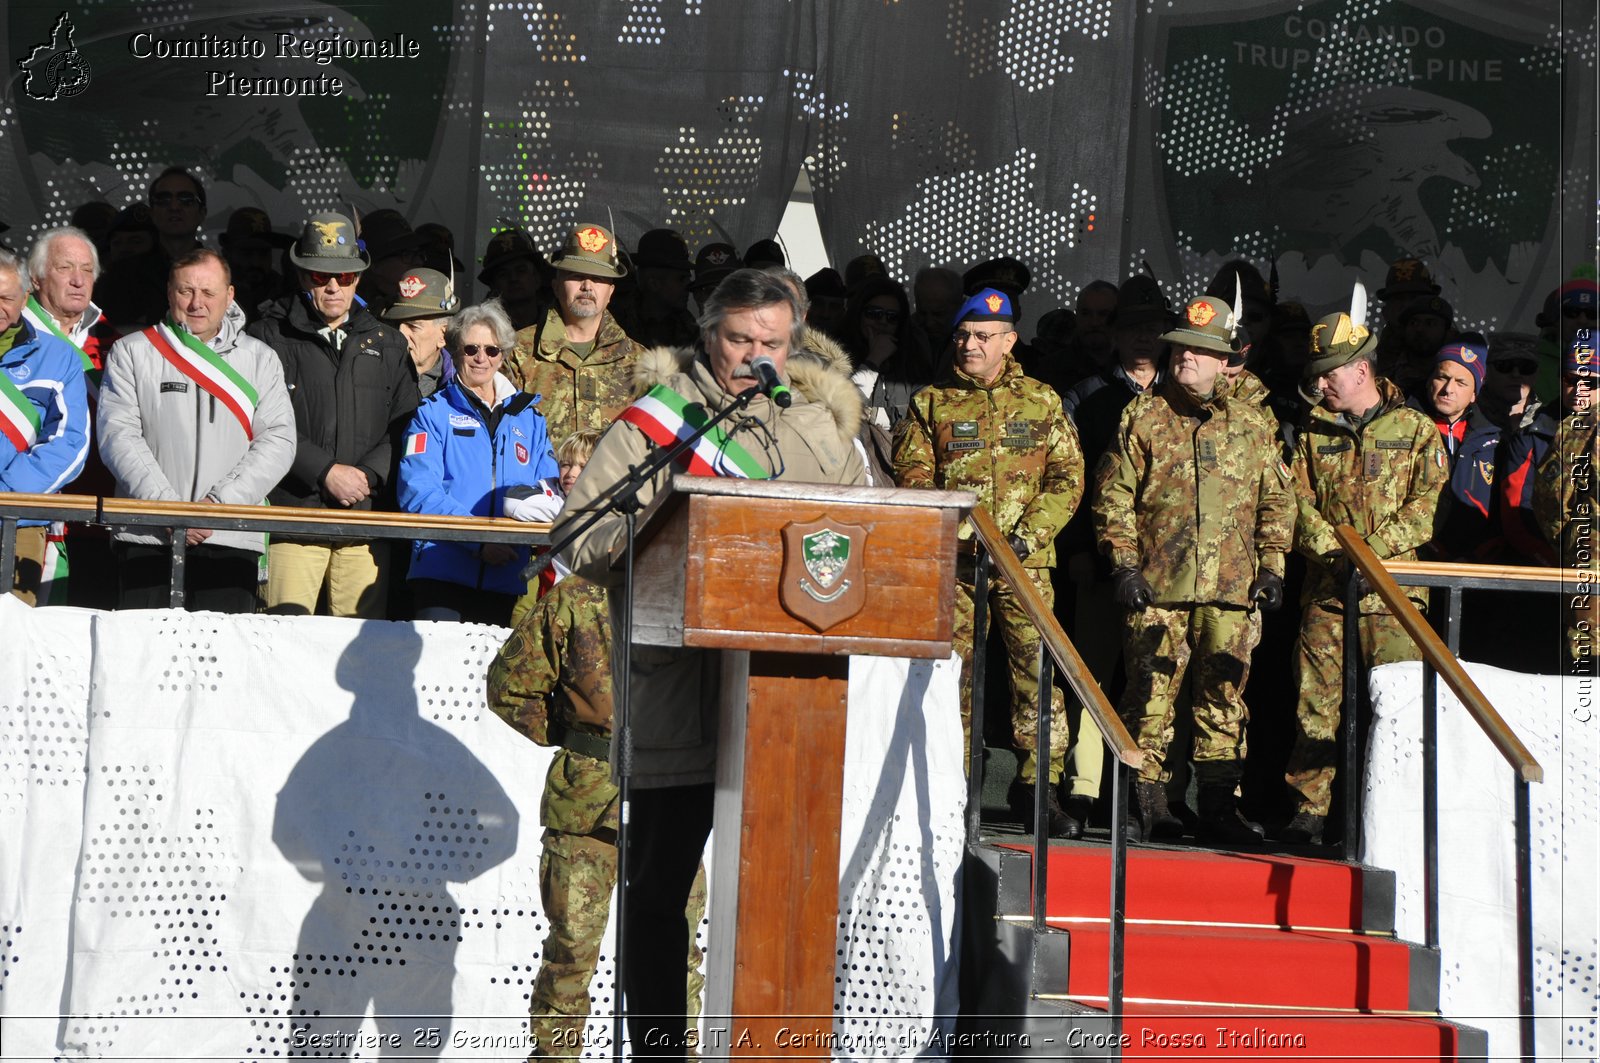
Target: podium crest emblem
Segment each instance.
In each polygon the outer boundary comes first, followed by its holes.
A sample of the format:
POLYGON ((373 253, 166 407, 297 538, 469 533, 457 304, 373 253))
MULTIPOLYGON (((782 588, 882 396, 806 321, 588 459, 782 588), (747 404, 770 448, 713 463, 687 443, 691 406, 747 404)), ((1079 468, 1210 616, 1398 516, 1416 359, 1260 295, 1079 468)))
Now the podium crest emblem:
POLYGON ((784 528, 784 563, 780 581, 780 601, 787 612, 820 632, 842 623, 860 611, 865 601, 865 585, 862 559, 866 528, 823 519, 807 523, 791 523, 784 528))

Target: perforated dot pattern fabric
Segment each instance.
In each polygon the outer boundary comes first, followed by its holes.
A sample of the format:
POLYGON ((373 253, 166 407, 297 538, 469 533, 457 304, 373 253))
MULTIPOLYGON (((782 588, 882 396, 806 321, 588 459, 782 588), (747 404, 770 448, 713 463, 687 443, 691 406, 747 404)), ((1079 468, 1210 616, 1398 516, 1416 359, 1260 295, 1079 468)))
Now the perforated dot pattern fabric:
MULTIPOLYGON (((35 1056, 263 1059, 449 1055, 454 1058, 522 1058, 528 1000, 548 925, 539 901, 540 799, 551 750, 527 742, 486 709, 482 674, 508 632, 474 625, 365 623, 330 618, 30 609, 0 597, 0 748, 8 799, 0 809, 0 842, 24 857, 24 877, 0 879, 0 1016, 70 1014, 66 1022, 6 1019, 7 1050, 35 1056)), ((927 1036, 930 1014, 953 1013, 954 882, 963 836, 954 664, 944 662, 938 701, 889 713, 904 673, 852 669, 853 693, 843 821, 835 1028, 927 1036)), ((606 1058, 614 996, 615 940, 609 927, 593 982, 585 1058, 606 1058)))
MULTIPOLYGON (((1469 664, 1471 677, 1542 766, 1545 780, 1530 787, 1536 1036, 1541 1058, 1591 1059, 1597 1050, 1595 961, 1600 942, 1600 916, 1592 902, 1596 892, 1600 743, 1588 680, 1525 675, 1469 664)), ((1442 682, 1438 697, 1441 1004, 1444 1014, 1489 1031, 1489 1055, 1515 1055, 1519 1044, 1516 934, 1513 785, 1510 768, 1442 682)), ((1363 824, 1363 862, 1395 870, 1398 881, 1397 930, 1404 940, 1425 941, 1422 853, 1421 665, 1387 665, 1372 672, 1373 723, 1363 824)))

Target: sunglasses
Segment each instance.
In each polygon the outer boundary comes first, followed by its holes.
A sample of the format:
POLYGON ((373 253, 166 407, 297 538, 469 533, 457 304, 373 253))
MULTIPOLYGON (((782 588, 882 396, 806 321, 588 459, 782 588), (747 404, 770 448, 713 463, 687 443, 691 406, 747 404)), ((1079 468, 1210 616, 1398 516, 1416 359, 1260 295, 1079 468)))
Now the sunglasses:
POLYGON ((976 340, 978 344, 985 345, 993 339, 1008 334, 1010 330, 993 332, 979 331, 969 331, 964 329, 955 331, 951 337, 958 349, 964 347, 969 340, 976 340))
POLYGON ((359 274, 355 272, 332 273, 312 271, 306 274, 313 285, 317 287, 326 286, 331 280, 336 280, 341 287, 349 286, 357 282, 359 274))
POLYGON ((1523 358, 1507 358, 1491 362, 1489 366, 1501 374, 1531 376, 1537 373, 1538 366, 1536 360, 1523 358))
POLYGON ((159 206, 168 206, 175 201, 179 204, 186 207, 194 206, 201 202, 199 198, 194 192, 183 192, 161 191, 152 193, 150 197, 152 205, 159 206))
POLYGON ((463 355, 467 357, 475 357, 481 350, 488 358, 499 358, 502 353, 502 347, 495 345, 463 344, 460 349, 463 355))
POLYGON ((863 316, 870 320, 883 322, 889 324, 899 323, 902 315, 898 310, 878 307, 866 307, 863 311, 863 316))

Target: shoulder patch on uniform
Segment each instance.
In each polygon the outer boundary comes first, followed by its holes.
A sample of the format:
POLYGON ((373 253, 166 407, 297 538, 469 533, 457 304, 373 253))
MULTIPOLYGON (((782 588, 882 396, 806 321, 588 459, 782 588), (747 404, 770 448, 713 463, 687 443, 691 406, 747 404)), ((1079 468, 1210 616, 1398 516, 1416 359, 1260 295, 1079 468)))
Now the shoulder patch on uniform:
POLYGON ((1282 481, 1287 485, 1292 479, 1289 467, 1280 457, 1276 463, 1276 470, 1282 481))

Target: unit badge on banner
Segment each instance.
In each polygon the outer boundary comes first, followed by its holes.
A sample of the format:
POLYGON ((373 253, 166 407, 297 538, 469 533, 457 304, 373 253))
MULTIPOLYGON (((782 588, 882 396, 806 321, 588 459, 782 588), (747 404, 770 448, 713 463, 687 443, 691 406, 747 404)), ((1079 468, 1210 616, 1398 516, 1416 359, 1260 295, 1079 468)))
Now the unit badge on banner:
POLYGON ((867 531, 862 527, 822 519, 807 523, 791 523, 783 528, 784 562, 780 580, 780 602, 787 612, 820 632, 852 618, 865 604, 865 584, 862 558, 867 531))

